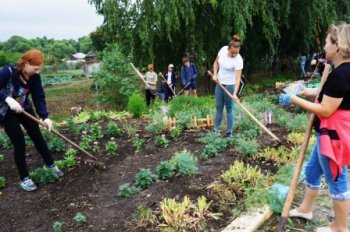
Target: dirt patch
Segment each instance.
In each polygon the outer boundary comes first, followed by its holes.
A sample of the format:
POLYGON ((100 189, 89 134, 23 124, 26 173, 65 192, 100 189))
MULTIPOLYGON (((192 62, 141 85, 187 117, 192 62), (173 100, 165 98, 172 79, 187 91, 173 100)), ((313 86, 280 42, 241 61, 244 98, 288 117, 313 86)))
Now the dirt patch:
MULTIPOLYGON (((155 135, 146 133, 145 127, 148 122, 142 121, 129 120, 117 123, 140 123, 139 134, 146 140, 140 152, 136 152, 131 140, 124 134, 116 140, 118 147, 117 155, 110 158, 102 154, 97 156, 100 160, 106 162, 106 169, 99 169, 86 165, 81 162, 79 166, 69 170, 64 170, 65 174, 57 183, 39 187, 37 191, 31 192, 25 192, 19 188, 17 171, 12 156, 12 150, 1 149, 0 153, 5 154, 5 160, 0 163, 0 175, 6 178, 7 186, 1 190, 0 201, 0 219, 1 231, 52 231, 52 226, 55 221, 63 222, 62 231, 146 231, 146 228, 135 228, 131 221, 137 207, 142 204, 155 208, 163 198, 171 198, 182 199, 186 195, 194 200, 203 195, 210 199, 206 187, 215 180, 237 159, 258 167, 265 173, 273 173, 277 170, 274 164, 257 160, 253 160, 241 155, 233 148, 225 151, 221 155, 206 161, 198 160, 199 173, 193 176, 179 176, 167 181, 158 181, 145 190, 129 198, 124 199, 117 197, 118 186, 124 183, 132 183, 139 168, 148 168, 155 172, 156 167, 161 161, 170 159, 175 153, 186 149, 195 154, 199 154, 203 151, 204 145, 196 140, 209 132, 205 130, 192 130, 184 131, 176 142, 168 133, 166 137, 171 141, 168 149, 160 148, 154 143, 155 135), (86 216, 87 222, 83 226, 77 227, 73 218, 79 211, 86 216)), ((27 161, 31 171, 43 164, 40 156, 32 146, 27 148, 27 161)), ((209 227, 210 231, 218 231, 226 226, 231 220, 231 213, 226 211, 221 220, 211 221, 209 227)), ((274 143, 268 135, 264 134, 259 136, 258 140, 263 142, 266 146, 270 143, 274 143)), ((272 131, 280 138, 285 137, 285 131, 272 126, 272 131)), ((63 153, 54 154, 55 160, 63 158, 63 153)), ((78 143, 77 138, 66 133, 69 138, 78 143)), ((110 139, 105 136, 100 143, 105 143, 110 139)), ((107 125, 104 121, 103 128, 107 125)), ((63 134, 68 130, 62 130, 63 134)), ((80 157, 85 158, 82 153, 80 157)))

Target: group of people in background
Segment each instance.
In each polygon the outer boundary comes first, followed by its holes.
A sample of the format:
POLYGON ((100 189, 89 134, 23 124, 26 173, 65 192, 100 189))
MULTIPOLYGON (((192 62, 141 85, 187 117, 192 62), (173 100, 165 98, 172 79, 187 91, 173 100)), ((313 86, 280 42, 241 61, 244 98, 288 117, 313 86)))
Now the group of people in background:
POLYGON ((311 54, 301 53, 299 60, 300 76, 302 79, 309 78, 307 77, 313 78, 317 76, 322 76, 323 70, 325 66, 326 61, 325 52, 323 51, 311 54), (310 67, 312 72, 308 72, 310 67))
MULTIPOLYGON (((145 92, 147 107, 152 103, 155 99, 157 95, 161 101, 167 102, 171 99, 176 96, 176 87, 178 76, 174 70, 174 64, 169 64, 166 72, 157 74, 154 70, 154 64, 148 64, 148 70, 144 75, 146 83, 145 88, 145 92)), ((190 91, 192 96, 197 96, 197 84, 198 70, 195 64, 190 61, 189 57, 183 57, 180 76, 183 89, 184 95, 190 95, 190 91)))

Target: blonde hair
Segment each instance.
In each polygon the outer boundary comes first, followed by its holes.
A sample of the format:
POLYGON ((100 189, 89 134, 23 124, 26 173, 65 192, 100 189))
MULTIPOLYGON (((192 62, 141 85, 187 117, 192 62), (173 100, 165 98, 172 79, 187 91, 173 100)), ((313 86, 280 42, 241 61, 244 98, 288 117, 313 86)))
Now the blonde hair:
POLYGON ((338 26, 338 49, 339 47, 340 55, 344 58, 350 58, 350 24, 345 24, 345 23, 338 26))
POLYGON ((240 37, 237 35, 233 35, 232 38, 233 39, 229 42, 228 47, 230 48, 232 47, 239 48, 241 44, 240 43, 240 37))

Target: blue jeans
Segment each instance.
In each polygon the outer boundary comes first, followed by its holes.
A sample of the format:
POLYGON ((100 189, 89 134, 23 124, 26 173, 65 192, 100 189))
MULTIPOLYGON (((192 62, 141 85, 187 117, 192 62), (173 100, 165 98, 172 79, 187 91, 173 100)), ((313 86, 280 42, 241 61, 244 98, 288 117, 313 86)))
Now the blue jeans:
POLYGON ((327 182, 329 188, 330 196, 333 199, 342 201, 350 199, 350 192, 348 188, 347 177, 347 166, 343 166, 343 169, 336 181, 334 179, 331 173, 329 162, 329 158, 321 154, 320 153, 320 137, 318 133, 316 133, 317 141, 312 152, 307 164, 305 168, 306 182, 307 187, 311 189, 320 189, 321 185, 322 176, 324 175, 327 182))
MULTIPOLYGON (((227 130, 226 128, 227 133, 232 133, 234 125, 234 102, 232 98, 226 94, 222 88, 218 85, 216 85, 215 90, 216 108, 216 112, 214 124, 214 130, 218 131, 223 117, 223 109, 225 105, 226 110, 227 118, 226 116, 227 122, 227 130)), ((226 85, 225 87, 232 95, 234 92, 234 85, 226 85)))

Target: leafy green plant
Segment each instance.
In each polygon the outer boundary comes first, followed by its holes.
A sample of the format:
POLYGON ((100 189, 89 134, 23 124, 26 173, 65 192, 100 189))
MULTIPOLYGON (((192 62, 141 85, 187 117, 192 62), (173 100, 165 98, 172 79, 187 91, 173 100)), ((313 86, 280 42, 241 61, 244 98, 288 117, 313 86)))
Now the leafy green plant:
POLYGON ((135 186, 140 188, 143 189, 148 188, 152 183, 156 181, 157 177, 157 176, 153 174, 150 170, 151 169, 146 169, 142 168, 144 169, 140 169, 138 173, 136 174, 135 179, 135 186))
POLYGON ((4 161, 4 155, 2 154, 0 154, 0 162, 4 161))
POLYGON ((65 151, 65 144, 64 140, 60 138, 57 136, 53 136, 49 142, 48 141, 48 146, 50 150, 54 152, 58 152, 65 151))
POLYGON ((155 137, 155 141, 156 145, 162 148, 167 148, 169 145, 169 140, 165 137, 164 133, 163 135, 159 136, 161 135, 158 135, 155 137))
POLYGON ((85 122, 82 123, 78 126, 76 126, 79 132, 85 132, 83 131, 87 132, 89 129, 89 127, 87 123, 85 122))
POLYGON ((138 137, 136 138, 132 141, 132 142, 134 146, 135 147, 137 152, 141 150, 142 144, 144 143, 144 139, 139 137, 138 137))
POLYGON ((130 188, 129 183, 124 183, 126 184, 123 184, 119 186, 119 190, 117 196, 124 198, 126 198, 138 193, 142 190, 141 189, 137 187, 133 186, 131 186, 130 188))
POLYGON ((0 176, 0 189, 5 187, 6 183, 6 181, 4 177, 2 176, 0 176))
POLYGON ((53 225, 54 232, 61 232, 62 231, 62 227, 63 223, 58 221, 55 221, 53 225))
POLYGON ((120 137, 121 133, 121 132, 117 124, 113 122, 109 122, 107 125, 107 131, 106 131, 108 136, 115 137, 120 137))
POLYGON ((38 168, 31 172, 30 173, 30 177, 33 181, 39 185, 45 185, 49 183, 53 183, 57 181, 58 180, 58 176, 53 170, 46 168, 38 168))
POLYGON ((156 171, 158 178, 159 179, 164 180, 169 179, 175 176, 175 168, 174 164, 168 161, 163 161, 156 167, 156 171))
POLYGON ((146 130, 150 132, 155 134, 159 134, 162 133, 164 125, 163 119, 164 115, 158 112, 156 112, 153 116, 153 123, 150 123, 146 128, 146 130))
POLYGON ((239 138, 236 140, 237 148, 240 152, 241 153, 247 155, 252 155, 257 153, 259 149, 260 146, 256 139, 246 140, 242 138, 239 138))
POLYGON ((86 215, 85 217, 82 213, 78 212, 74 218, 72 219, 74 219, 77 226, 80 226, 87 222, 86 215))
POLYGON ((66 155, 63 160, 59 160, 55 161, 55 163, 58 167, 62 169, 67 168, 71 168, 77 165, 76 157, 73 155, 66 155))
POLYGON ((92 142, 93 142, 92 138, 90 136, 84 135, 82 136, 82 140, 79 145, 81 145, 79 146, 86 150, 89 150, 92 142))
POLYGON ((99 142, 98 141, 94 141, 93 143, 92 150, 94 153, 100 153, 101 150, 99 146, 99 142))
POLYGON ((73 148, 68 148, 66 152, 65 153, 66 156, 71 156, 75 157, 77 154, 77 150, 76 150, 73 148))
POLYGON ((182 132, 182 128, 179 126, 178 126, 175 128, 170 130, 170 134, 171 136, 174 140, 178 140, 182 132))
POLYGON ((183 151, 179 153, 175 153, 170 162, 175 165, 175 171, 176 175, 193 175, 197 173, 198 172, 197 161, 196 157, 186 150, 183 150, 183 151))
POLYGON ((206 160, 210 158, 214 157, 218 155, 223 151, 233 145, 233 140, 231 139, 222 138, 217 135, 213 133, 210 133, 205 136, 197 140, 199 141, 206 144, 200 156, 201 159, 206 160))
POLYGON ((113 156, 117 153, 115 153, 117 149, 117 145, 115 141, 110 141, 105 145, 105 149, 107 153, 107 156, 113 156))
POLYGON ((97 141, 102 138, 103 138, 103 136, 101 132, 101 127, 98 123, 94 123, 96 124, 91 125, 90 131, 92 140, 97 141))
POLYGON ((9 149, 13 147, 13 146, 9 138, 4 132, 0 132, 0 146, 4 148, 5 149, 9 149))
POLYGON ((66 124, 68 129, 72 134, 77 135, 79 134, 79 130, 77 126, 72 117, 68 117, 66 120, 66 124))
POLYGON ((132 114, 134 118, 139 118, 147 108, 147 106, 143 97, 138 93, 135 93, 129 98, 127 107, 128 111, 132 114))

